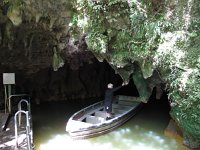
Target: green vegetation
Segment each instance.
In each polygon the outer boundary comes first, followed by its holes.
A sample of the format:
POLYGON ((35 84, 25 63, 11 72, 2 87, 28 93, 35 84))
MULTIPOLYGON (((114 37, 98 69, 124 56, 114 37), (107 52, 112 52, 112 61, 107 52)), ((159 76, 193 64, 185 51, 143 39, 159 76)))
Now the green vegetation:
POLYGON ((72 21, 73 32, 77 34, 84 32, 88 34, 86 38, 90 50, 100 59, 105 59, 109 61, 116 70, 128 63, 138 62, 142 70, 144 78, 151 77, 153 68, 159 70, 162 78, 165 81, 169 95, 171 108, 171 115, 183 130, 185 139, 189 140, 189 145, 192 146, 199 144, 200 138, 200 110, 199 112, 200 104, 200 47, 200 40, 199 36, 200 30, 200 3, 196 0, 187 1, 167 0, 165 2, 159 1, 119 0, 113 0, 93 1, 83 0, 78 2, 74 5, 77 11, 76 15, 72 21))

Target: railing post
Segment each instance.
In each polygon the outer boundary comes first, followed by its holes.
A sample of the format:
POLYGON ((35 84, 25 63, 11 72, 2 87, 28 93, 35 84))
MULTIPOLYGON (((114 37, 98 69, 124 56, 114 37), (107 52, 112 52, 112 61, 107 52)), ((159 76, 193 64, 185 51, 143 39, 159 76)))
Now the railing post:
POLYGON ((5 113, 7 113, 7 108, 6 110, 7 106, 7 97, 8 99, 7 93, 7 89, 6 85, 4 85, 5 97, 5 113))

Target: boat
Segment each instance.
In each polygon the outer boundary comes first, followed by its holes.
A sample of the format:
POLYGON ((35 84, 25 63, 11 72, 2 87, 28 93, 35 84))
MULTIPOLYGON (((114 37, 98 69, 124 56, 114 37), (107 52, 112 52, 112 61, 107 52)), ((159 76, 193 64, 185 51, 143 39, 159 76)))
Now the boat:
POLYGON ((98 136, 109 132, 113 130, 123 124, 136 114, 136 112, 140 109, 142 105, 141 98, 139 97, 135 97, 120 95, 119 95, 115 97, 115 99, 112 104, 112 108, 114 115, 115 116, 108 120, 106 118, 106 112, 104 108, 104 102, 102 101, 96 103, 84 108, 77 112, 72 115, 69 119, 66 126, 66 130, 73 139, 85 139, 98 136))

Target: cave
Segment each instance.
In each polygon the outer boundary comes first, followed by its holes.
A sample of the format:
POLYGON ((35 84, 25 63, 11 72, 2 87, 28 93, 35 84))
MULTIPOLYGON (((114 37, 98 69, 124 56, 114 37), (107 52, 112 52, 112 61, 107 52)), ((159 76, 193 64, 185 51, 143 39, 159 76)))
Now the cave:
MULTIPOLYGON (((153 149, 157 146, 167 149, 182 149, 186 147, 199 150, 200 144, 199 96, 200 86, 199 73, 200 65, 199 52, 200 42, 199 33, 200 21, 199 1, 175 0, 123 1, 115 0, 111 1, 85 0, 80 1, 74 0, 68 1, 38 0, 1 0, 0 5, 0 119, 0 123, 3 132, 0 132, 0 149, 10 149, 9 144, 16 141, 13 135, 9 137, 9 133, 14 132, 14 118, 19 107, 18 103, 20 99, 28 99, 31 105, 33 117, 33 128, 35 135, 33 134, 37 149, 41 142, 37 138, 43 133, 56 129, 55 131, 62 134, 63 128, 66 124, 66 120, 76 111, 89 105, 104 99, 107 84, 112 83, 115 87, 126 84, 123 88, 116 92, 113 96, 124 95, 131 97, 136 96, 144 106, 131 120, 115 131, 99 138, 102 140, 94 139, 88 140, 89 145, 97 140, 96 145, 108 146, 107 148, 129 149, 128 144, 134 149, 153 149), (8 75, 13 77, 8 82, 3 79, 8 75), (108 142, 111 137, 112 143, 108 142), (175 144, 172 139, 176 139, 175 144)), ((63 136, 57 135, 59 145, 53 142, 49 146, 62 145, 59 138, 63 136)), ((82 146, 77 144, 69 141, 74 146, 82 146)), ((27 110, 30 106, 21 105, 27 110)), ((63 139, 68 139, 65 134, 63 139)), ((52 136, 47 134, 43 136, 52 136)))
MULTIPOLYGON (((28 59, 23 53, 19 55, 18 50, 21 48, 17 46, 17 51, 10 56, 10 52, 3 48, 2 52, 5 56, 0 65, 1 69, 1 76, 5 73, 15 73, 16 81, 15 85, 12 85, 12 94, 27 94, 30 96, 32 113, 33 118, 32 123, 34 147, 39 150, 41 145, 51 139, 52 136, 61 135, 67 135, 65 128, 67 120, 72 114, 82 108, 104 99, 106 87, 108 83, 112 83, 116 87, 122 85, 123 81, 127 84, 115 93, 115 95, 122 95, 139 97, 140 96, 145 96, 148 102, 136 116, 136 123, 139 119, 139 130, 145 131, 147 127, 143 124, 150 124, 150 130, 154 131, 156 127, 154 122, 159 124, 159 131, 154 132, 162 132, 161 135, 163 134, 170 120, 170 116, 169 114, 170 108, 169 101, 167 97, 167 92, 163 90, 165 85, 161 82, 158 72, 154 71, 153 75, 147 79, 141 78, 140 68, 137 62, 125 65, 124 67, 117 70, 105 59, 100 61, 94 54, 89 51, 85 50, 85 43, 80 40, 74 44, 82 45, 78 50, 74 52, 74 48, 69 45, 62 51, 61 55, 64 61, 63 65, 55 69, 51 64, 51 57, 53 57, 53 53, 42 53, 37 47, 33 47, 28 59), (127 78, 123 78, 122 74, 126 74, 127 78), (9 60, 5 59, 9 56, 9 60), (133 82, 136 81, 137 85, 133 82)), ((21 100, 17 97, 12 99, 12 115, 17 111, 17 103, 21 100)), ((1 84, 1 99, 4 100, 4 88, 1 84)), ((131 120, 132 125, 129 124, 128 128, 132 126, 138 128, 137 122, 135 125, 131 120)), ((1 101, 0 106, 2 111, 4 108, 4 101, 1 101)), ((0 82, 3 82, 3 77, 1 77, 0 82)), ((59 147, 56 143, 52 145, 59 147)))
MULTIPOLYGON (((102 89, 99 94, 97 89, 101 89, 93 86, 91 89, 91 94, 85 94, 89 97, 84 97, 77 95, 82 92, 75 93, 78 97, 66 97, 68 96, 59 97, 60 94, 54 95, 53 96, 53 92, 50 92, 49 97, 45 97, 44 99, 49 99, 43 101, 43 95, 39 104, 37 101, 33 101, 32 108, 34 139, 35 149, 44 148, 49 149, 62 148, 54 143, 56 138, 60 136, 61 140, 68 139, 67 134, 64 130, 67 122, 67 118, 68 118, 75 112, 85 107, 101 100, 104 98, 105 90, 107 83, 112 83, 116 86, 121 85, 123 81, 121 77, 109 66, 107 62, 96 62, 96 63, 84 66, 79 69, 85 69, 85 73, 90 72, 94 72, 101 67, 106 68, 106 70, 102 69, 106 76, 101 82, 97 82, 99 72, 93 76, 94 82, 97 87, 101 85, 96 85, 96 83, 102 83, 102 89), (45 145, 44 143, 50 143, 48 144, 45 145), (52 140, 52 143, 48 142, 52 140)), ((129 125, 134 127, 139 125, 140 130, 145 130, 142 132, 146 132, 145 129, 150 127, 151 132, 154 132, 155 128, 159 128, 158 132, 163 134, 170 120, 170 114, 169 116, 170 107, 167 95, 167 92, 164 92, 160 99, 156 99, 156 88, 154 88, 149 99, 148 103, 143 106, 143 107, 138 113, 135 120, 133 119, 129 125), (156 123, 159 123, 159 127, 157 127, 156 123), (145 126, 149 123, 149 127, 145 126), (134 124, 134 121, 139 122, 134 124)), ((135 96, 139 96, 139 93, 133 81, 134 80, 130 80, 127 85, 126 85, 115 93, 115 95, 121 94, 122 95, 135 96)), ((65 147, 76 148, 75 143, 72 144, 70 139, 69 141, 65 140, 70 144, 65 147)), ((89 80, 85 87, 90 86, 92 78, 87 78, 91 80, 89 80)), ((77 79, 75 79, 76 86, 83 83, 79 80, 77 83, 77 79)), ((65 67, 64 65, 62 69, 61 67, 58 71, 64 71, 65 67)), ((79 143, 83 148, 84 144, 79 143)), ((97 139, 97 143, 102 141, 97 139)), ((63 84, 63 78, 60 83, 63 84)), ((72 73, 74 78, 76 76, 72 73)), ((122 142, 122 145, 126 144, 122 142)), ((57 77, 56 75, 53 77, 57 77)))
MULTIPOLYGON (((93 56, 90 63, 85 63, 77 69, 72 68, 69 64, 66 63, 55 72, 52 67, 39 69, 33 73, 25 73, 30 70, 21 71, 21 69, 15 69, 7 67, 6 72, 16 72, 16 84, 12 86, 12 92, 16 94, 23 93, 30 95, 31 99, 32 118, 34 147, 38 150, 41 143, 47 142, 52 136, 66 134, 65 128, 67 120, 74 112, 82 108, 104 99, 105 91, 108 83, 112 83, 115 87, 120 85, 124 82, 121 77, 105 60, 100 62, 93 56)), ((161 130, 165 130, 170 119, 169 112, 169 105, 166 91, 158 100, 156 96, 156 87, 154 87, 150 96, 147 104, 145 104, 141 111, 142 113, 139 112, 137 119, 145 117, 148 121, 146 122, 162 122, 161 130)), ((132 79, 133 74, 130 74, 128 83, 121 89, 115 92, 115 95, 139 96, 138 90, 132 79)), ((13 100, 13 115, 17 110, 17 102, 21 99, 17 98, 13 100)), ((143 121, 138 125, 143 126, 143 121)), ((2 91, 2 100, 4 95, 3 90, 2 91)), ((3 108, 4 104, 1 104, 1 108, 3 108)), ((155 126, 151 125, 153 130, 155 126)))

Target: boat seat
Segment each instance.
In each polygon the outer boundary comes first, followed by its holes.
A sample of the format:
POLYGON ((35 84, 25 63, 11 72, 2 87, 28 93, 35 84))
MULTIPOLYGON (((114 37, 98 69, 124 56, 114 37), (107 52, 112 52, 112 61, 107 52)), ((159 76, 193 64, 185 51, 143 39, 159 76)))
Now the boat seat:
POLYGON ((106 112, 98 111, 96 111, 95 114, 95 116, 99 117, 106 118, 106 112))
POLYGON ((125 110, 123 110, 115 108, 114 107, 113 112, 115 115, 121 114, 127 111, 125 110))
POLYGON ((101 117, 89 116, 86 117, 86 122, 88 123, 97 124, 103 122, 105 119, 101 117))
POLYGON ((132 106, 137 104, 137 103, 133 101, 119 100, 118 103, 120 105, 132 106))
POLYGON ((118 109, 124 110, 128 110, 133 107, 129 105, 117 104, 113 104, 112 106, 115 110, 115 108, 118 109))

